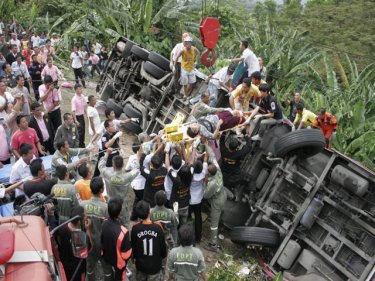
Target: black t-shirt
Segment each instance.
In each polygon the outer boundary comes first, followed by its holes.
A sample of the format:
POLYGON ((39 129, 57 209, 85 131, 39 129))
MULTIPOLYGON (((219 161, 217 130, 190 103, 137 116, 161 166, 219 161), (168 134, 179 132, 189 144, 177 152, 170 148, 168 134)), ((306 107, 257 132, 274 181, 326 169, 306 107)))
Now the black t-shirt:
POLYGON ((126 266, 126 262, 121 262, 125 259, 121 254, 129 256, 125 260, 129 259, 131 255, 131 251, 130 236, 128 232, 125 227, 121 226, 120 222, 112 219, 108 219, 103 222, 102 227, 101 239, 102 255, 103 259, 108 263, 118 269, 121 270, 126 266), (119 264, 123 264, 123 268, 118 268, 119 264))
POLYGON ((25 194, 29 197, 30 197, 35 193, 39 192, 45 195, 46 196, 48 196, 51 192, 52 187, 57 183, 57 179, 53 178, 54 179, 44 179, 46 180, 40 179, 33 179, 29 181, 25 182, 23 186, 25 194))
MULTIPOLYGON (((105 132, 102 137, 102 146, 104 150, 105 148, 105 144, 113 138, 115 134, 110 134, 107 132, 105 132)), ((112 160, 114 156, 119 155, 119 150, 115 150, 117 151, 113 151, 111 155, 108 156, 106 166, 108 167, 112 167, 112 160)), ((114 143, 112 144, 111 148, 114 149, 118 149, 119 147, 119 139, 116 139, 114 143)))
MULTIPOLYGON (((29 70, 30 75, 33 81, 34 80, 41 80, 41 76, 42 68, 41 64, 38 62, 32 62, 28 70, 29 70), (35 73, 38 72, 39 72, 39 74, 35 73)), ((42 82, 40 81, 35 81, 38 82, 42 82)))
MULTIPOLYGON (((290 112, 289 116, 290 120, 293 120, 293 122, 295 118, 297 113, 296 107, 297 103, 293 100, 291 100, 290 103, 290 112)), ((303 105, 306 104, 302 101, 304 100, 300 100, 300 102, 297 102, 303 105)))
POLYGON ((160 168, 156 170, 151 168, 149 173, 148 174, 145 170, 145 166, 144 168, 143 164, 145 157, 145 155, 143 154, 140 161, 140 170, 141 174, 146 180, 144 190, 144 195, 143 199, 151 205, 152 207, 156 205, 154 201, 154 197, 157 191, 162 190, 164 190, 164 184, 165 178, 167 174, 167 169, 164 167, 160 167, 160 168))
POLYGON ((274 113, 274 117, 273 118, 277 120, 281 120, 283 117, 282 112, 279 106, 274 98, 270 95, 269 94, 266 98, 262 98, 259 104, 259 107, 264 111, 267 113, 274 113))
POLYGON ((172 169, 170 169, 167 176, 171 179, 173 184, 172 187, 170 201, 171 208, 174 202, 178 202, 179 206, 180 209, 189 206, 190 194, 190 187, 188 186, 183 186, 181 182, 181 180, 177 173, 176 177, 174 177, 172 173, 172 169))
POLYGON ((221 157, 221 163, 220 167, 222 171, 223 174, 239 174, 241 170, 240 171, 241 160, 243 160, 249 152, 251 148, 251 143, 249 138, 246 139, 247 143, 241 150, 233 151, 229 151, 225 144, 225 140, 223 136, 220 141, 221 157))
POLYGON ((162 259, 167 256, 167 252, 163 230, 160 224, 153 222, 141 222, 136 224, 132 227, 131 236, 131 242, 133 251, 133 255, 135 262, 136 269, 146 274, 150 274, 151 275, 160 272, 162 265, 162 259))

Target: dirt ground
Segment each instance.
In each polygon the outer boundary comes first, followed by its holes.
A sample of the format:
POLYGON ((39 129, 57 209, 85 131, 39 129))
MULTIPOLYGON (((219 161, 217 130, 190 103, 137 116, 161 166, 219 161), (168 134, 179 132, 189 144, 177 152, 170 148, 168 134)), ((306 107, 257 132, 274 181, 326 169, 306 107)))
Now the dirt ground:
MULTIPOLYGON (((200 245, 197 245, 202 251, 204 255, 208 270, 212 269, 218 261, 220 253, 215 253, 205 250, 204 246, 208 244, 209 230, 209 219, 206 213, 203 213, 203 230, 202 241, 200 245)), ((242 258, 247 250, 244 248, 234 244, 230 240, 228 230, 223 229, 222 233, 226 239, 220 241, 223 248, 223 252, 233 255, 233 257, 242 258)), ((125 163, 127 163, 128 158, 132 153, 131 147, 134 141, 136 141, 136 135, 130 132, 125 130, 120 140, 120 144, 125 163)), ((62 105, 61 109, 63 114, 67 112, 71 112, 71 100, 74 95, 74 89, 66 89, 62 88, 62 105)), ((94 95, 99 99, 99 97, 96 93, 97 78, 93 80, 86 80, 86 88, 83 92, 85 96, 94 95)), ((134 196, 134 192, 129 192, 128 202, 129 210, 131 210, 133 204, 134 196)), ((85 143, 87 144, 89 140, 87 120, 86 121, 86 139, 85 143)), ((72 79, 71 74, 67 72, 65 77, 69 80, 72 79)), ((130 266, 131 269, 134 273, 134 267, 130 266)), ((103 121, 105 116, 100 116, 103 121)), ((189 223, 193 223, 191 220, 189 223)))

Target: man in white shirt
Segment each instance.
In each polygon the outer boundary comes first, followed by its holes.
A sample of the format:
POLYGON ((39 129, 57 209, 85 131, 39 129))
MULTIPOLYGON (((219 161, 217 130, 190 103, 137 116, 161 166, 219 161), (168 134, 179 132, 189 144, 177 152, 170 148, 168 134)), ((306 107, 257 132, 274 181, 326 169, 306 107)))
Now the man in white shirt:
POLYGON ((31 36, 32 47, 34 48, 38 48, 40 45, 40 38, 37 31, 35 31, 33 36, 31 36))
POLYGON ((0 20, 0 34, 4 34, 3 33, 5 26, 2 20, 0 20))
MULTIPOLYGON (((11 183, 15 183, 25 179, 31 177, 31 172, 29 167, 30 163, 35 157, 33 153, 33 147, 29 144, 22 144, 20 147, 20 153, 21 157, 15 163, 12 167, 10 175, 10 179, 9 182, 11 183)), ((24 194, 22 190, 17 189, 16 192, 16 197, 20 195, 24 194)))
POLYGON ((17 34, 15 33, 11 33, 11 38, 9 42, 9 45, 16 45, 17 47, 17 52, 19 53, 21 50, 21 44, 20 40, 17 39, 17 34))
POLYGON ((93 42, 94 48, 94 52, 99 58, 99 62, 98 60, 97 66, 100 70, 101 68, 101 53, 102 45, 98 42, 95 40, 93 42))
MULTIPOLYGON (((92 140, 94 136, 98 134, 100 136, 101 134, 101 123, 99 114, 96 108, 95 107, 96 103, 96 99, 95 96, 91 95, 88 98, 87 116, 89 121, 89 133, 91 137, 92 140)), ((100 149, 101 149, 102 146, 100 137, 96 137, 98 138, 98 139, 97 143, 100 149)))
POLYGON ((52 33, 51 44, 51 46, 56 48, 59 43, 60 39, 58 38, 56 33, 52 33))
POLYGON ((94 53, 99 56, 101 52, 102 46, 100 43, 95 40, 93 41, 94 49, 94 53))
POLYGON ((235 58, 227 60, 230 62, 237 62, 240 64, 239 65, 243 63, 246 67, 247 71, 244 72, 241 79, 235 84, 239 85, 242 81, 243 79, 247 77, 251 77, 251 74, 256 71, 260 71, 260 67, 259 62, 257 57, 248 47, 248 41, 244 40, 243 39, 240 43, 240 49, 242 52, 242 54, 240 58, 235 58))
POLYGON ((228 66, 222 68, 212 76, 209 80, 207 92, 208 92, 210 96, 210 100, 209 105, 211 107, 216 107, 218 96, 219 90, 222 89, 227 92, 231 92, 231 81, 233 77, 233 73, 235 69, 236 68, 232 66, 228 66))
POLYGON ((78 47, 74 45, 73 50, 73 51, 70 56, 71 67, 72 67, 74 72, 76 83, 77 85, 79 82, 78 78, 80 78, 83 86, 86 89, 85 82, 83 75, 82 66, 83 59, 82 54, 78 51, 78 47))
POLYGON ((182 42, 176 44, 170 54, 170 67, 172 71, 174 66, 176 69, 175 73, 174 71, 175 83, 174 88, 175 92, 178 92, 180 88, 181 87, 179 82, 181 70, 181 65, 182 57, 179 57, 177 58, 178 55, 184 47, 183 42, 184 39, 188 37, 190 37, 189 33, 183 33, 182 36, 182 42), (177 63, 176 61, 177 59, 177 63))

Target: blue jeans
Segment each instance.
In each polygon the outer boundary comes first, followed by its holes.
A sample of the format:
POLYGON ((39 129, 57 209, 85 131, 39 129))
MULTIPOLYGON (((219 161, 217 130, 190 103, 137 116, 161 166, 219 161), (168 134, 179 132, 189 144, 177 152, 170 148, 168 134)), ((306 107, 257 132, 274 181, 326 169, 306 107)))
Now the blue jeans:
POLYGON ((209 83, 208 85, 207 92, 208 92, 210 96, 210 100, 209 105, 211 107, 216 107, 217 102, 218 98, 218 94, 219 90, 218 90, 217 86, 212 83, 209 83))

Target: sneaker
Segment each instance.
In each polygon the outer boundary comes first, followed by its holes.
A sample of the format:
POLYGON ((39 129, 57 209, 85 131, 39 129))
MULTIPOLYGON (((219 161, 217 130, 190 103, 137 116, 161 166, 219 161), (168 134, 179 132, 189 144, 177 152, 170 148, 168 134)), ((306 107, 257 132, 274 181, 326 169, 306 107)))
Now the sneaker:
POLYGON ((256 135, 252 137, 251 136, 251 140, 256 141, 261 141, 262 140, 262 136, 261 138, 258 134, 256 135))
POLYGON ((210 243, 210 242, 207 244, 208 245, 204 247, 205 249, 212 252, 216 252, 217 253, 220 249, 221 248, 218 244, 210 243))

